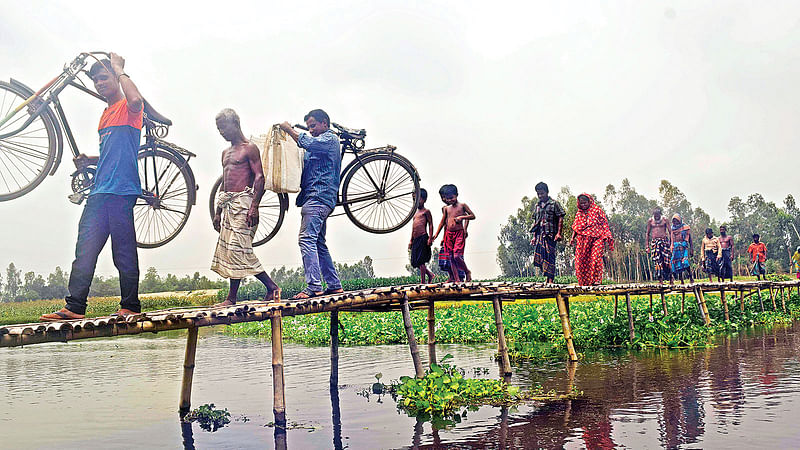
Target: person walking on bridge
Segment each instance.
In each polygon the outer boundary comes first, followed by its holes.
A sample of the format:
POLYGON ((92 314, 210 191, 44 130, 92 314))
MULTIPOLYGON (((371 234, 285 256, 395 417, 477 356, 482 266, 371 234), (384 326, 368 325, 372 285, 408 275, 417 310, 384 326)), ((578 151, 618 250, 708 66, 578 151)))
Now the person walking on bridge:
POLYGON ((236 304, 238 291, 242 279, 252 275, 265 285, 266 291, 265 301, 280 301, 281 290, 265 272, 253 250, 252 240, 259 223, 259 215, 258 206, 264 193, 265 181, 258 147, 246 139, 241 129, 239 116, 234 110, 226 108, 216 115, 216 126, 221 136, 232 145, 222 152, 223 181, 218 195, 213 224, 215 230, 220 233, 216 249, 212 261, 211 270, 223 277, 229 279, 229 292, 226 300, 217 305, 228 306, 236 304))
POLYGON ((562 238, 563 220, 566 214, 560 203, 549 196, 549 189, 546 183, 540 181, 535 187, 535 191, 539 200, 534 211, 534 224, 530 231, 534 235, 531 244, 534 248, 534 257, 533 264, 541 269, 548 283, 554 283, 556 272, 556 245, 562 238))
POLYGON ((572 226, 573 233, 570 242, 570 246, 575 246, 575 272, 579 285, 600 285, 603 277, 603 258, 605 249, 612 251, 614 247, 614 241, 606 215, 596 203, 590 194, 584 193, 579 195, 577 199, 578 207, 572 226))
POLYGON ((110 235, 114 263, 119 272, 121 296, 120 309, 116 314, 122 316, 139 313, 141 309, 138 293, 139 271, 133 212, 133 208, 141 191, 137 160, 143 117, 143 98, 135 84, 124 70, 125 60, 116 53, 110 53, 110 60, 102 59, 91 66, 89 74, 99 95, 105 98, 108 105, 102 114, 98 128, 100 139, 99 156, 78 155, 73 161, 79 171, 91 165, 96 165, 94 183, 79 221, 75 257, 71 269, 65 307, 58 311, 40 316, 41 321, 55 321, 84 318, 87 306, 87 299, 95 270, 98 257, 110 235))
POLYGON ((340 180, 341 158, 339 139, 330 129, 330 119, 327 113, 320 109, 313 109, 303 118, 310 133, 299 133, 286 121, 279 126, 294 139, 298 146, 306 150, 300 188, 296 203, 301 209, 301 225, 299 235, 299 245, 301 251, 307 287, 292 298, 296 300, 310 298, 316 296, 343 292, 341 283, 326 243, 326 222, 336 205, 340 180), (322 291, 322 278, 327 283, 327 289, 322 291))

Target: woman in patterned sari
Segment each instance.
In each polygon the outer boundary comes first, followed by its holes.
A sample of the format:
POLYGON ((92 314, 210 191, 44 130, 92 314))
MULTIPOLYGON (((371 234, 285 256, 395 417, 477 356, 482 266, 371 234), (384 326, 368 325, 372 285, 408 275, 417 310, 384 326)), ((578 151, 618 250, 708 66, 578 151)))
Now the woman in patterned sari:
POLYGON ((691 283, 695 283, 690 266, 690 257, 693 257, 693 250, 691 233, 688 225, 684 224, 680 215, 676 213, 672 219, 671 234, 672 244, 672 272, 671 283, 674 283, 674 278, 679 277, 682 285, 684 280, 684 273, 687 273, 691 283))
POLYGON ((609 250, 613 250, 613 238, 606 215, 595 202, 591 195, 584 193, 578 196, 578 210, 572 225, 573 234, 569 245, 575 245, 575 268, 576 276, 580 285, 597 285, 602 282, 603 274, 603 256, 606 245, 609 250))

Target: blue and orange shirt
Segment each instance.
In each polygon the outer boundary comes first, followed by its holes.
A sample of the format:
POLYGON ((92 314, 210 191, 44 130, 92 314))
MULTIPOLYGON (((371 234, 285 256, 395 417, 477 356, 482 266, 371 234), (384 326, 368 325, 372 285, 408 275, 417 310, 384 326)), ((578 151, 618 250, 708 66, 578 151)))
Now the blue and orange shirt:
POLYGON ((140 145, 143 111, 135 112, 128 111, 127 100, 124 98, 105 109, 101 117, 98 129, 100 141, 99 156, 94 186, 90 195, 99 194, 138 195, 142 193, 138 171, 137 156, 140 145))

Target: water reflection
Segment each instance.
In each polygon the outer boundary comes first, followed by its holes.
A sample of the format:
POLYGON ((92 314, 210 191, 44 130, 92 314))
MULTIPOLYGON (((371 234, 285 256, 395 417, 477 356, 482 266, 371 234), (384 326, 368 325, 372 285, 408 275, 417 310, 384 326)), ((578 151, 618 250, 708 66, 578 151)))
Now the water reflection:
MULTIPOLYGON (((331 386, 327 376, 330 365, 329 348, 285 345, 287 417, 306 428, 285 431, 265 426, 272 421, 270 347, 263 341, 216 335, 203 335, 198 348, 193 404, 214 403, 229 410, 234 418, 246 415, 249 421, 236 420, 213 434, 187 424, 174 425, 185 339, 135 337, 27 347, 0 351, 0 394, 7 406, 0 410, 0 432, 4 448, 91 447, 103 443, 106 448, 124 447, 142 436, 148 436, 155 447, 214 448, 286 448, 433 448, 450 445, 481 448, 744 447, 796 447, 800 437, 793 420, 800 415, 800 363, 798 359, 798 327, 786 327, 771 331, 753 330, 721 339, 716 348, 592 354, 576 365, 559 362, 517 365, 511 382, 524 388, 536 385, 562 392, 576 389, 584 392, 584 398, 547 405, 528 404, 510 408, 484 407, 472 412, 453 428, 440 430, 397 411, 395 401, 358 396, 373 384, 375 372, 382 372, 386 381, 414 372, 406 346, 342 347, 338 385, 331 386), (72 431, 69 440, 62 437, 64 428, 72 431)), ((456 366, 491 368, 496 347, 492 345, 442 345, 438 352, 453 354, 456 366)))

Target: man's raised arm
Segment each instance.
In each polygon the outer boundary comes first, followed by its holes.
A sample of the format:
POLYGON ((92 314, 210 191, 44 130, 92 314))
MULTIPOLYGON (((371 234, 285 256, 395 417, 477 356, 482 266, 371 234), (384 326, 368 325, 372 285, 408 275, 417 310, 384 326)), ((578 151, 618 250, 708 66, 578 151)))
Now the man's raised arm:
POLYGON ((129 111, 139 113, 143 108, 143 99, 138 89, 131 79, 124 71, 125 60, 117 54, 112 52, 110 56, 111 65, 116 77, 127 100, 127 107, 129 111))

